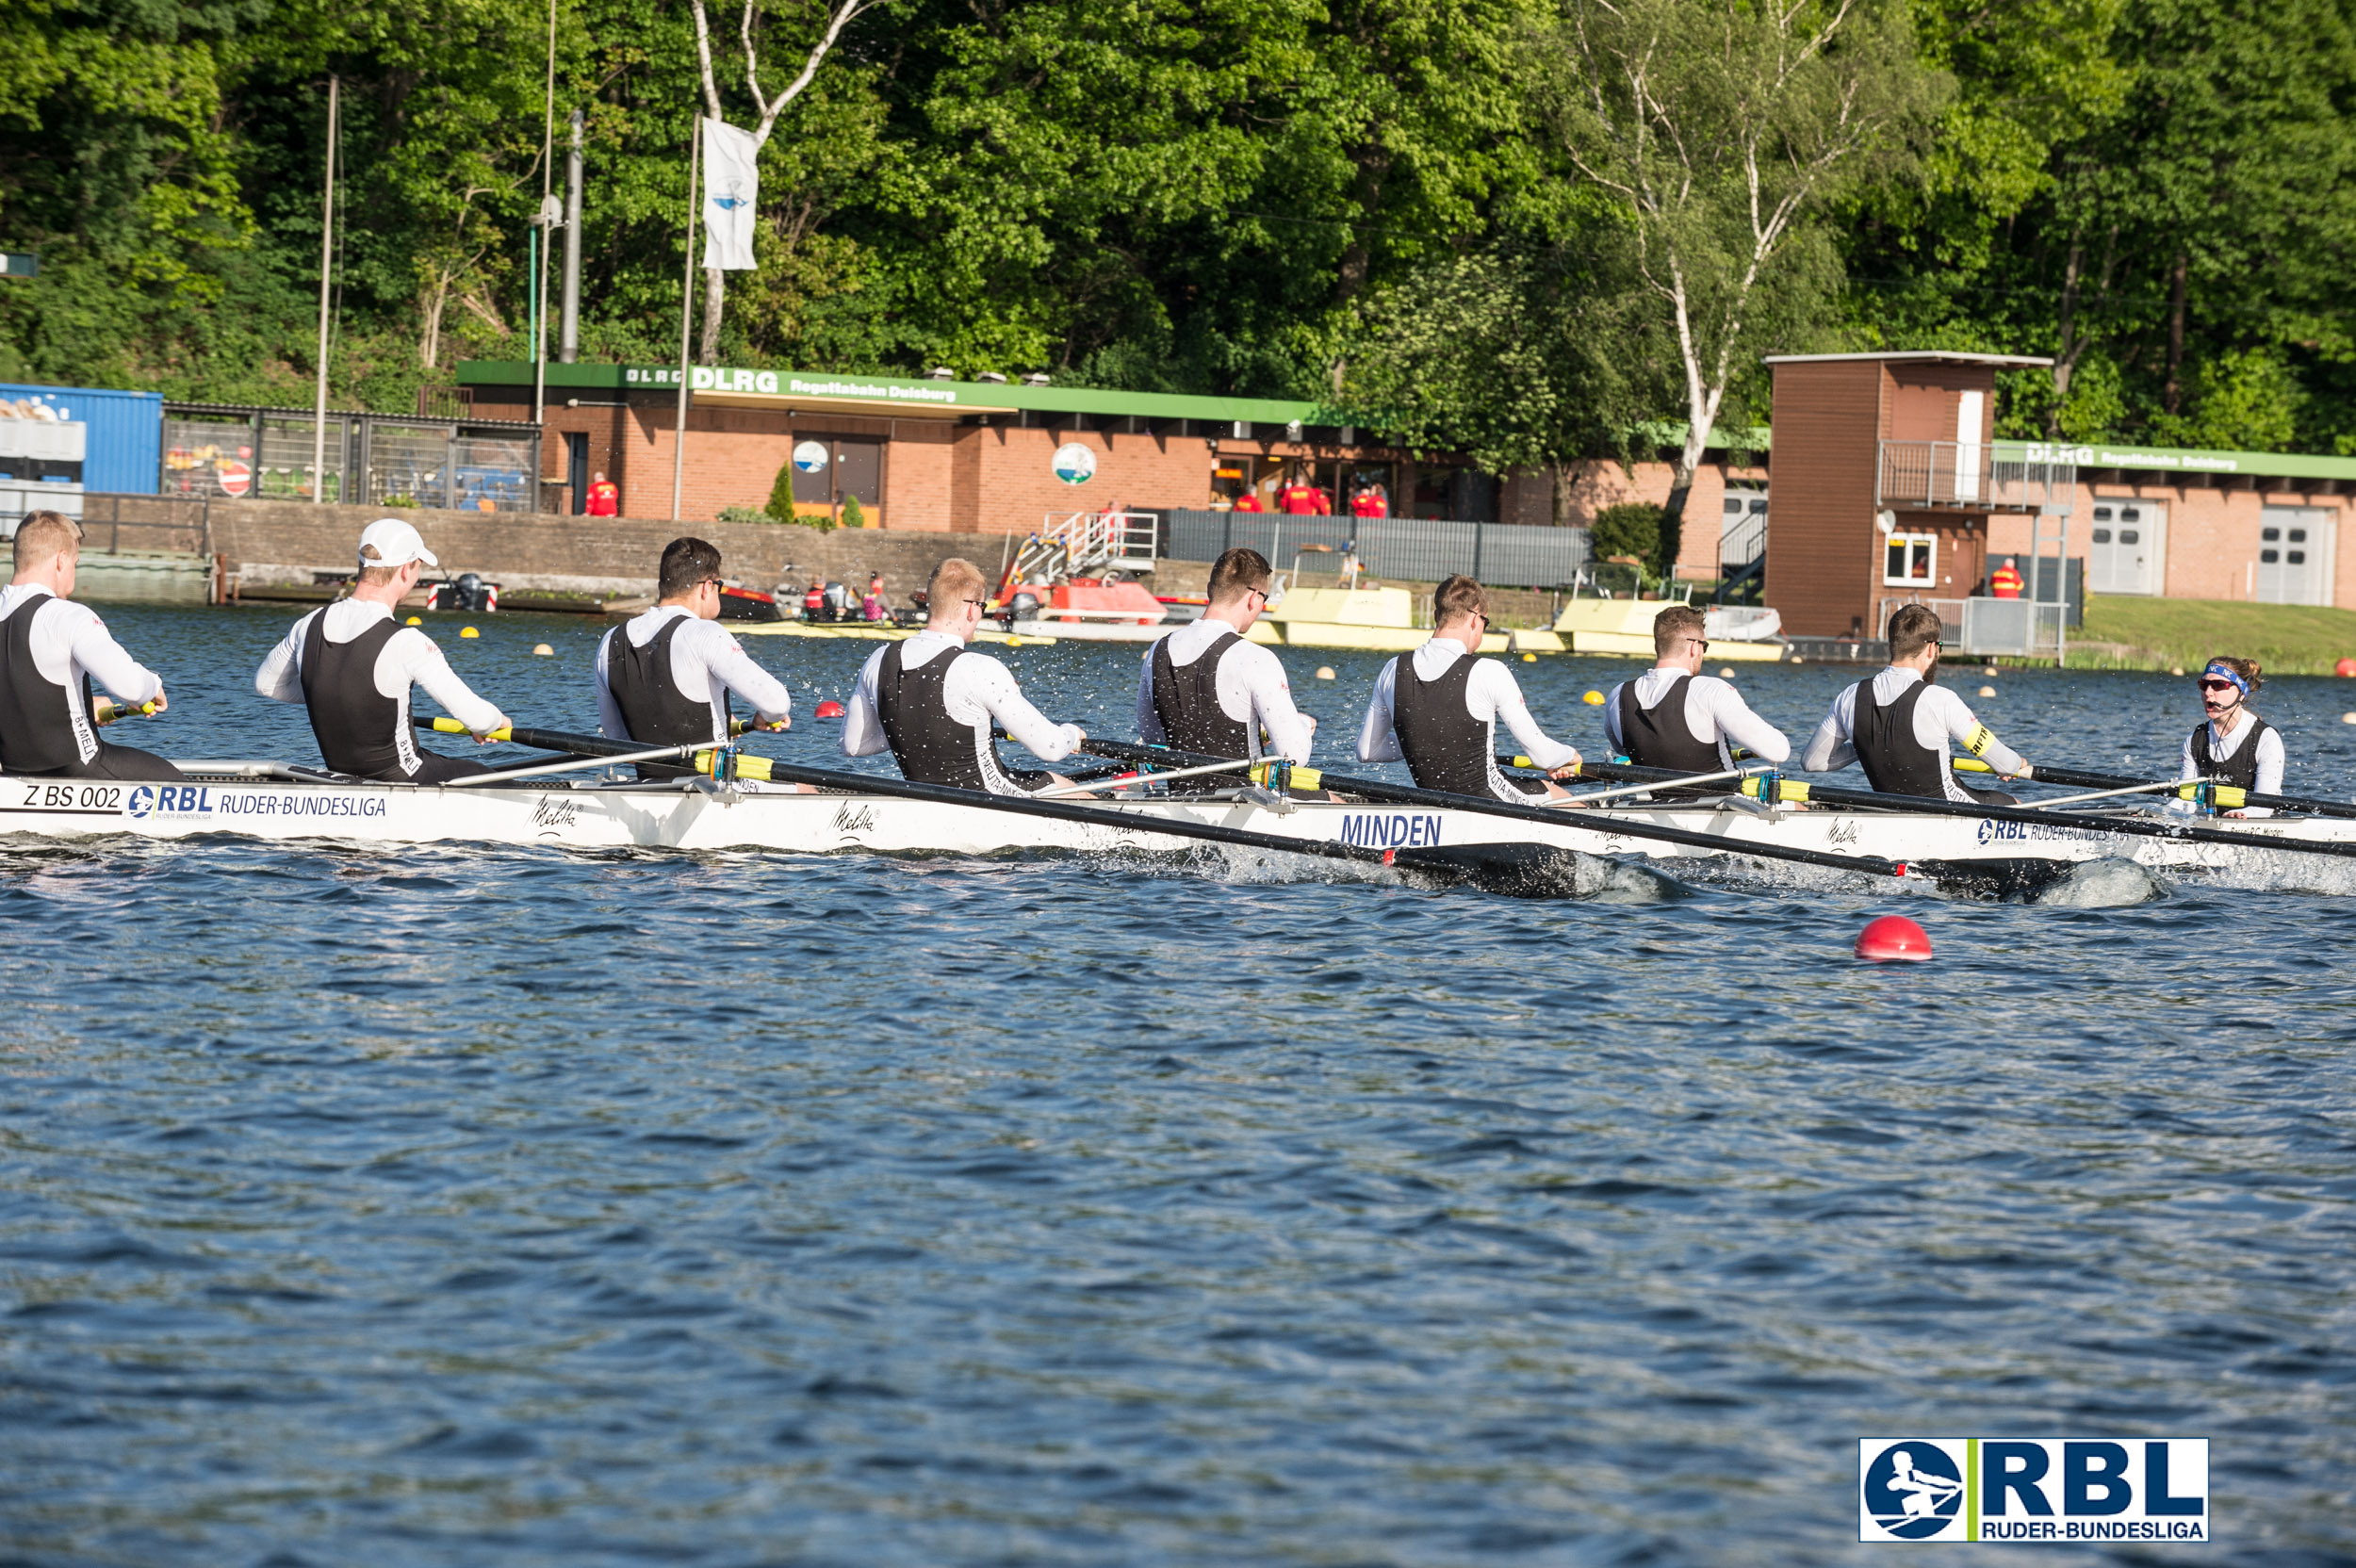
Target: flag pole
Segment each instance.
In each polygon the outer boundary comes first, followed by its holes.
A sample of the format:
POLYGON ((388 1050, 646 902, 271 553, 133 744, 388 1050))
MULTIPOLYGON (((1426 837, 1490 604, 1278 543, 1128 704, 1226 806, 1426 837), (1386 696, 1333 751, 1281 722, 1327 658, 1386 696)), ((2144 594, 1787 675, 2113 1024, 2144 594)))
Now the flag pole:
MULTIPOLYGON (((546 401, 545 366, 546 356, 547 273, 552 238, 548 214, 552 188, 552 148, 554 55, 557 17, 556 0, 549 0, 547 59, 547 92, 544 118, 544 143, 541 160, 543 194, 536 220, 541 243, 532 261, 535 306, 532 321, 534 368, 533 423, 544 425, 546 401)), ((541 498, 536 488, 532 500, 532 511, 538 512, 541 498)))
MULTIPOLYGON (((315 407, 315 446, 312 477, 314 505, 324 501, 325 421, 327 399, 335 174, 339 123, 339 77, 331 74, 322 220, 322 247, 315 407)), ((258 465, 261 457, 257 450, 254 461, 258 465)))
POLYGON ((670 519, 675 523, 680 520, 683 482, 683 458, 689 401, 689 332, 692 308, 696 211, 698 206, 698 191, 701 117, 691 133, 691 164, 686 261, 683 278, 679 381, 675 437, 674 470, 670 519))

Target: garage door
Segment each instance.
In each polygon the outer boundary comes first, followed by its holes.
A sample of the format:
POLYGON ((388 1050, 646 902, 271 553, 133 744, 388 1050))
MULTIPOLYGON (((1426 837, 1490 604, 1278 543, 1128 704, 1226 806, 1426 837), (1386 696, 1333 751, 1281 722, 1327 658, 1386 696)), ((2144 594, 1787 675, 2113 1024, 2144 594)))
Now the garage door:
POLYGON ((2303 605, 2330 605, 2336 528, 2335 514, 2328 510, 2266 506, 2262 509, 2259 548, 2254 577, 2255 597, 2260 602, 2303 605))

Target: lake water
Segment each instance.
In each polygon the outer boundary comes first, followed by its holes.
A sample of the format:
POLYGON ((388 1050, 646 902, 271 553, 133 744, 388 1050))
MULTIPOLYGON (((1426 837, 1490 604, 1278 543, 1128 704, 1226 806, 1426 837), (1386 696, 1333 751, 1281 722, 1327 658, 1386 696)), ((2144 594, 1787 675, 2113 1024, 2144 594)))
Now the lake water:
MULTIPOLYGON (((1620 878, 1595 899, 1533 902, 1338 881, 1229 881, 1210 868, 258 844, 0 846, 0 1560, 41 1564, 1808 1564, 1880 1557, 1856 1543, 1856 1439, 1878 1433, 2211 1437, 2217 1545, 2041 1552, 2005 1560, 2323 1564, 2356 1560, 2356 1033, 2345 896, 2119 876, 2058 906, 1986 905, 1808 880, 1620 878), (1848 956, 1860 924, 1897 908, 1930 930, 1936 963, 1875 968, 1848 956)), ((169 679, 172 713, 118 733, 174 755, 315 757, 301 712, 253 696, 250 674, 291 613, 121 608, 109 625, 169 679)), ((2032 759, 2130 770, 2166 765, 2193 718, 2189 680, 2013 671, 1978 712, 2032 759)), ((464 675, 523 723, 588 728, 594 625, 513 615, 434 627, 464 675)), ((2258 705, 2288 736, 2294 790, 2356 791, 2356 682, 2283 680, 2258 705)), ((1046 710, 1128 734, 1137 652, 1061 645, 1006 654, 1046 710)), ((773 754, 832 761, 814 699, 844 695, 870 644, 751 643, 794 686, 805 718, 773 754)), ((1598 754, 1600 713, 1577 698, 1636 666, 1561 660, 1513 666, 1551 730, 1598 754)), ((1339 763, 1379 660, 1296 653, 1287 662, 1339 763)), ((1807 667, 1742 675, 1759 710, 1799 735, 1856 670, 1807 667)))

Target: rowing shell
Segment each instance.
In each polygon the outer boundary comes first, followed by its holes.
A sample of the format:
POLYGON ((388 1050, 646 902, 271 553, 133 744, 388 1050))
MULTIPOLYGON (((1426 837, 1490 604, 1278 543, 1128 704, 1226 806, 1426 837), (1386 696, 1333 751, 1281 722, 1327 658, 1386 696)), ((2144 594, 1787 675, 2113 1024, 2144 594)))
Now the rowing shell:
MULTIPOLYGON (((165 785, 0 777, 0 833, 57 840, 122 836, 164 840, 224 834, 264 840, 403 843, 548 844, 577 849, 648 848, 1001 857, 1027 851, 1180 853, 1196 847, 1150 829, 1154 819, 1213 824, 1281 837, 1394 850, 1570 863, 1567 852, 1676 859, 1741 855, 1746 844, 1791 847, 1899 861, 1934 879, 1989 894, 2020 891, 2100 858, 2190 871, 2232 870, 2265 851, 2168 839, 2122 838, 2069 822, 2021 824, 1878 810, 1761 810, 1704 803, 1580 810, 1579 822, 1652 824, 1711 836, 1723 850, 1445 809, 1259 799, 1157 799, 1108 805, 1139 824, 1136 830, 1024 817, 977 807, 882 796, 769 792, 701 779, 648 785, 533 781, 472 789, 309 781, 270 763, 188 763, 189 783, 165 785)), ((2356 842, 2356 821, 2283 817, 2235 824, 2237 829, 2289 841, 2356 842)))

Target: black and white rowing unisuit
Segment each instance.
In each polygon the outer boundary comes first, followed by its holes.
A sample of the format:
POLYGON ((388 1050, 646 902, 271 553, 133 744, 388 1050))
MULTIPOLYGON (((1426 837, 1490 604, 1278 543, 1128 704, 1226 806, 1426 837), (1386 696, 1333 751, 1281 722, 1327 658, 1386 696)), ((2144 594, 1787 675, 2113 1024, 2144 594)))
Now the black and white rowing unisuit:
POLYGON ((2246 734, 2237 728, 2237 740, 2231 753, 2219 756, 2212 744, 2210 724, 2205 720, 2194 727, 2186 744, 2196 777, 2219 782, 2249 792, 2259 791, 2260 751, 2266 738, 2274 728, 2258 715, 2245 710, 2246 734))
POLYGON ((162 690, 160 680, 133 662, 106 633, 94 612, 41 588, 12 586, 0 592, 0 771, 17 775, 137 780, 178 780, 181 771, 160 756, 100 740, 97 733, 92 664, 97 667, 111 691, 127 702, 147 701, 162 690))
POLYGON ((489 771, 481 763, 437 754, 417 746, 411 725, 411 687, 422 683, 440 705, 474 733, 486 734, 506 723, 499 711, 466 687, 421 629, 396 625, 388 605, 349 598, 299 619, 257 672, 255 689, 268 697, 303 704, 326 765, 337 772, 387 782, 439 783, 489 771))
MULTIPOLYGON (((1256 760, 1260 753, 1252 725, 1226 714, 1218 695, 1219 663, 1230 649, 1243 645, 1240 635, 1231 630, 1218 637, 1197 659, 1180 667, 1171 657, 1168 636, 1153 645, 1151 694, 1153 711, 1168 743, 1173 748, 1222 759, 1250 757, 1256 760)), ((1234 786, 1235 779, 1204 777, 1175 782, 1169 787, 1173 793, 1193 794, 1234 786)))
MULTIPOLYGON (((674 678, 673 642, 684 626, 702 624, 682 614, 668 621, 643 645, 632 644, 626 627, 615 627, 607 635, 599 656, 607 688, 628 728, 628 739, 649 747, 726 739, 731 712, 724 692, 717 708, 708 695, 693 696, 680 689, 674 678)), ((661 763, 640 763, 636 768, 641 778, 691 776, 694 769, 661 763)))
POLYGON ((1720 770, 1725 765, 1718 743, 1702 741, 1693 734, 1687 716, 1687 695, 1695 677, 1682 673, 1651 709, 1644 708, 1639 699, 1639 681, 1629 680, 1620 686, 1616 711, 1618 735, 1631 762, 1640 766, 1696 774, 1720 770))
POLYGON ((1494 719, 1475 718, 1467 701, 1467 688, 1480 661, 1470 655, 1455 658, 1442 673, 1427 681, 1417 672, 1415 660, 1408 654, 1396 659, 1390 718, 1399 749, 1418 788, 1474 795, 1511 799, 1545 793, 1544 785, 1504 777, 1495 760, 1494 719))
POLYGON ((907 642, 895 642, 883 650, 875 684, 877 715, 896 761, 908 780, 1000 793, 1020 792, 1045 776, 1012 774, 999 763, 987 713, 979 724, 961 721, 948 712, 945 691, 947 677, 962 653, 943 653, 910 668, 904 660, 907 642))

